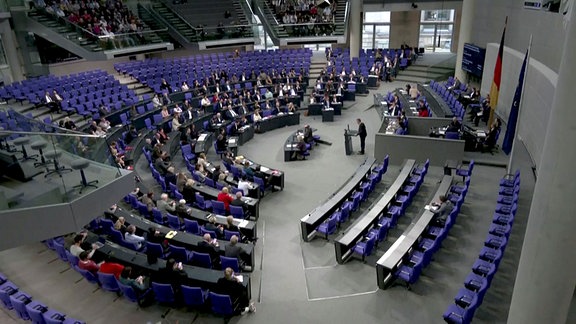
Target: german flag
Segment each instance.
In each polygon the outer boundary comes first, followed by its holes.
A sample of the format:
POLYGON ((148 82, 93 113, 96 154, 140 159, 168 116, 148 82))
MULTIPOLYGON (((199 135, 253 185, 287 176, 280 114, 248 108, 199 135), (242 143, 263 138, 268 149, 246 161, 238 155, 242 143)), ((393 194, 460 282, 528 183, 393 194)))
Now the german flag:
POLYGON ((501 81, 502 67, 504 44, 507 21, 508 16, 506 18, 505 25, 503 31, 496 62, 494 69, 494 73, 493 80, 490 91, 490 105, 489 126, 491 126, 493 122, 494 118, 494 112, 496 109, 498 101, 498 98, 501 81))

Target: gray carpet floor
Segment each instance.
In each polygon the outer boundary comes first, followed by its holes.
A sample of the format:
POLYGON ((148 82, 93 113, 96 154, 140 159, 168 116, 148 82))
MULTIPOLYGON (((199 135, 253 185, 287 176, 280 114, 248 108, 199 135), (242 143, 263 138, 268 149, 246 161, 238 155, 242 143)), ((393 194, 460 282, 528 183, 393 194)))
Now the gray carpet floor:
MULTIPOLYGON (((347 109, 331 123, 321 123, 321 117, 302 117, 301 124, 260 134, 239 149, 239 153, 269 167, 285 171, 285 190, 268 194, 262 199, 258 232, 260 236, 255 249, 257 264, 252 275, 252 295, 257 307, 257 313, 233 318, 232 323, 440 323, 445 310, 462 284, 484 242, 496 202, 498 181, 506 172, 504 168, 480 164, 474 169, 470 190, 457 221, 444 244, 411 291, 399 286, 384 291, 377 289, 374 264, 410 222, 411 218, 420 214, 442 175, 442 168, 431 167, 423 186, 398 226, 364 263, 356 259, 339 266, 335 261, 333 241, 335 234, 327 241, 319 237, 308 243, 300 240, 299 220, 330 196, 356 169, 365 157, 359 155, 345 156, 344 151, 343 131, 346 126, 356 127, 355 118, 361 118, 365 121, 369 135, 367 139, 367 154, 374 151, 374 131, 380 127, 380 120, 372 105, 373 99, 371 94, 367 97, 357 96, 356 102, 346 104, 347 109), (334 144, 316 146, 306 161, 283 162, 283 145, 287 137, 304 124, 310 124, 323 139, 334 144)), ((0 252, 0 270, 25 291, 53 308, 90 323, 221 323, 222 319, 207 313, 196 314, 182 309, 171 311, 164 320, 159 317, 167 308, 156 305, 142 309, 112 293, 97 290, 57 258, 56 254, 39 243, 0 252)), ((476 313, 474 323, 502 323, 506 320, 534 184, 528 153, 521 149, 516 163, 523 173, 519 211, 505 256, 482 305, 476 313)), ((362 208, 366 208, 392 183, 399 171, 399 166, 393 165, 362 208)), ((158 191, 145 164, 141 158, 136 167, 145 185, 158 191)), ((17 323, 14 313, 1 310, 0 319, 1 323, 17 323)), ((383 93, 405 85, 398 82, 382 84, 379 91, 383 93)), ((342 234, 361 212, 339 228, 338 232, 342 234)), ((217 156, 211 151, 208 158, 217 162, 217 156)), ((468 159, 481 156, 466 153, 468 159)), ((487 154, 480 157, 489 161, 492 157, 487 154)), ((495 159, 506 160, 497 153, 495 159)))

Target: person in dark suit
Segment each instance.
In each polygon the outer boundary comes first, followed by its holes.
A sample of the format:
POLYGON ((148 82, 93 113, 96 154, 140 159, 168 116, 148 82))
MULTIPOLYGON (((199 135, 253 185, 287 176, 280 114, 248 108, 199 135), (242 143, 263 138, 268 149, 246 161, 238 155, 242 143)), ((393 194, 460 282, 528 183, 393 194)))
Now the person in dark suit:
POLYGON ((217 237, 218 238, 222 238, 224 237, 223 226, 221 225, 216 224, 216 218, 215 216, 212 216, 208 218, 209 222, 204 226, 206 230, 213 231, 216 233, 217 237))
POLYGON ((452 121, 447 127, 446 132, 458 132, 461 130, 462 124, 458 121, 457 117, 453 117, 452 121))
POLYGON ((311 128, 309 125, 305 125, 304 130, 304 142, 308 143, 309 145, 313 140, 313 133, 311 128))
POLYGON ((239 280, 234 274, 233 269, 227 267, 224 271, 224 277, 220 278, 217 282, 217 284, 214 288, 215 292, 225 295, 229 295, 231 300, 237 301, 238 305, 240 308, 240 313, 243 315, 249 312, 255 312, 255 308, 254 304, 250 302, 242 284, 239 280))
POLYGON ((434 202, 433 201, 432 206, 438 207, 436 209, 432 210, 431 210, 434 215, 434 221, 437 225, 444 226, 447 218, 454 206, 450 200, 445 196, 440 194, 439 199, 439 203, 434 202))
POLYGON ((230 244, 228 244, 225 248, 225 256, 228 257, 233 258, 237 258, 238 260, 239 266, 244 270, 249 270, 245 264, 245 261, 248 256, 249 255, 245 252, 243 248, 237 245, 239 238, 235 235, 233 235, 230 239, 230 244))
POLYGON ((230 203, 230 205, 235 206, 242 207, 245 214, 247 211, 247 207, 244 201, 242 200, 243 194, 241 191, 237 191, 235 195, 235 199, 233 199, 230 203))
POLYGON ((365 154, 365 138, 367 137, 367 133, 365 124, 362 122, 360 118, 359 119, 358 117, 357 122, 359 126, 358 131, 358 136, 360 137, 361 151, 358 153, 362 155, 365 154))

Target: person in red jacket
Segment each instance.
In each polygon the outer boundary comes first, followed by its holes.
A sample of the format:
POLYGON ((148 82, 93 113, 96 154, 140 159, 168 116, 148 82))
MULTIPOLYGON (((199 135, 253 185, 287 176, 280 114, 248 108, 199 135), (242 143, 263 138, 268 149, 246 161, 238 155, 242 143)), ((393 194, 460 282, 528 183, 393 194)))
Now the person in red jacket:
POLYGON ((224 187, 217 197, 217 200, 223 202, 225 207, 226 211, 229 212, 229 206, 233 199, 230 195, 227 187, 224 187))
POLYGON ((99 272, 103 273, 112 274, 117 278, 118 280, 124 268, 124 266, 118 263, 112 262, 110 260, 108 256, 107 256, 105 260, 105 262, 100 265, 99 272))

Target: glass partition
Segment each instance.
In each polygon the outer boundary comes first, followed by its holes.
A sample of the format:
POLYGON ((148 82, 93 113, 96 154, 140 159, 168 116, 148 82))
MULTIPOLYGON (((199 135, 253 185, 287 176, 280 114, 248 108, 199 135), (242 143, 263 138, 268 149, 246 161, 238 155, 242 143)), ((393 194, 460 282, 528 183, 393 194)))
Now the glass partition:
POLYGON ((0 110, 0 210, 15 208, 22 208, 69 202, 76 199, 89 192, 105 186, 121 175, 121 170, 112 156, 106 137, 86 134, 63 128, 53 124, 47 124, 11 110, 0 110))
POLYGON ((451 52, 454 23, 455 10, 425 10, 421 12, 421 17, 419 39, 419 47, 423 47, 426 51, 437 52, 451 52))

